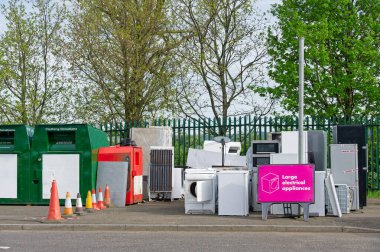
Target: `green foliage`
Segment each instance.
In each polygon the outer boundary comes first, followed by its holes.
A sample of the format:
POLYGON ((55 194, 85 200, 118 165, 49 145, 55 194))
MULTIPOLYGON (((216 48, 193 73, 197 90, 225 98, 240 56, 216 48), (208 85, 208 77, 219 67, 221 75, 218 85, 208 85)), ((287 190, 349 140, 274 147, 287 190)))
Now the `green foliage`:
POLYGON ((355 114, 378 115, 380 110, 380 14, 380 0, 359 0, 355 1, 347 0, 284 0, 282 4, 278 4, 273 7, 272 12, 278 19, 278 30, 269 30, 268 43, 268 50, 271 60, 268 74, 279 85, 259 90, 263 93, 267 93, 279 100, 285 109, 294 112, 298 111, 298 37, 305 37, 305 114, 323 116, 334 116, 343 114, 348 117, 355 114))
POLYGON ((167 11, 167 1, 159 0, 132 1, 116 0, 103 1, 99 0, 86 0, 75 2, 68 30, 70 39, 68 57, 72 65, 73 71, 78 81, 83 84, 76 101, 83 106, 78 106, 77 113, 81 114, 85 120, 93 120, 95 115, 97 120, 123 120, 132 121, 141 120, 144 116, 153 114, 170 106, 170 98, 172 94, 170 83, 173 74, 171 62, 173 57, 172 49, 176 47, 177 41, 172 41, 168 27, 169 21, 166 15, 167 11))
POLYGON ((60 47, 62 40, 62 28, 61 24, 64 20, 65 8, 48 0, 36 0, 27 10, 23 1, 12 0, 1 7, 6 19, 7 29, 0 38, 0 123, 13 123, 34 124, 46 122, 57 122, 71 117, 67 110, 67 104, 65 98, 69 90, 65 83, 64 62, 62 61, 60 47))

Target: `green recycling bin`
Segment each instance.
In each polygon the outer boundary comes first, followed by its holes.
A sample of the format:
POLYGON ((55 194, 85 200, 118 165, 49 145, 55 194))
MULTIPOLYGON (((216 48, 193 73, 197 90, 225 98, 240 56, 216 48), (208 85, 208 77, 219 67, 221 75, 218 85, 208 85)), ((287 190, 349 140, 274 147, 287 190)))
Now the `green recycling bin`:
POLYGON ((30 175, 30 156, 31 138, 33 134, 33 128, 25 125, 0 125, 0 204, 28 204, 30 201, 30 197, 29 190, 31 182, 30 175))
POLYGON ((104 132, 86 124, 69 124, 65 125, 36 125, 32 143, 31 158, 33 187, 32 192, 32 204, 41 204, 39 205, 49 204, 51 183, 54 178, 57 182, 58 194, 61 204, 65 204, 66 192, 70 192, 72 199, 75 199, 78 192, 81 193, 82 198, 86 197, 87 191, 96 187, 97 156, 99 147, 109 146, 108 141, 107 134, 104 132))

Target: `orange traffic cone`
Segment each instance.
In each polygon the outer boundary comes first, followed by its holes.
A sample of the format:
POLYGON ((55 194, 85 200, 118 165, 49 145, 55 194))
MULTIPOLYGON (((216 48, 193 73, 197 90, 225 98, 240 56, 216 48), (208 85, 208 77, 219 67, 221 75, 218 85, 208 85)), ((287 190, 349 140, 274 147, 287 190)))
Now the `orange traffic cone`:
POLYGON ((94 211, 92 202, 91 191, 89 190, 87 195, 86 202, 86 207, 85 207, 87 212, 92 212, 94 211))
POLYGON ((66 195, 65 206, 63 216, 68 217, 74 216, 73 215, 73 211, 72 207, 71 198, 70 192, 67 192, 66 195))
POLYGON ((62 220, 59 201, 57 185, 56 180, 53 180, 52 183, 51 190, 51 194, 49 206, 49 210, 47 218, 47 220, 52 221, 58 221, 62 220))
POLYGON ((92 206, 94 210, 100 210, 97 204, 95 189, 92 189, 92 206))
POLYGON ((80 193, 78 193, 77 196, 76 204, 76 208, 74 213, 77 215, 82 215, 84 214, 82 202, 80 193))
POLYGON ((103 196, 102 189, 103 188, 99 187, 98 200, 98 201, 97 205, 100 210, 105 209, 106 207, 103 203, 103 196))
POLYGON ((104 199, 104 203, 107 207, 111 207, 112 206, 110 196, 110 189, 108 185, 109 184, 106 184, 105 191, 104 199))

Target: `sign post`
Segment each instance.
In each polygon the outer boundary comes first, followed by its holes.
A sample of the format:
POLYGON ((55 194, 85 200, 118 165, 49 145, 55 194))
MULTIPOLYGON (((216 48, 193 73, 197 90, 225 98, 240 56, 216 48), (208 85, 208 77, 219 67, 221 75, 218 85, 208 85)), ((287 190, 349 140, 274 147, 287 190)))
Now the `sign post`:
POLYGON ((262 204, 262 219, 266 220, 270 205, 278 203, 297 203, 301 205, 304 210, 304 220, 308 222, 309 214, 309 205, 314 203, 314 165, 310 164, 291 164, 289 165, 264 165, 258 166, 258 202, 262 204))

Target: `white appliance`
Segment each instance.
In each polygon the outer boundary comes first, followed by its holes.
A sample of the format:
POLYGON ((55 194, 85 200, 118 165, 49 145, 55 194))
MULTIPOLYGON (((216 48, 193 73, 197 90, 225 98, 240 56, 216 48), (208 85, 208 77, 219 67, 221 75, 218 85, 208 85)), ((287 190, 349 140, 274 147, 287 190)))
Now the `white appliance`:
POLYGON ((185 214, 215 214, 216 193, 217 185, 216 175, 216 171, 210 168, 208 169, 185 169, 185 183, 184 187, 185 199, 185 214))
MULTIPOLYGON (((304 131, 303 139, 304 141, 304 159, 306 163, 314 163, 316 171, 325 171, 327 168, 327 135, 325 131, 319 130, 311 130, 309 131, 304 131)), ((283 131, 281 137, 281 147, 282 153, 291 153, 298 154, 298 141, 299 131, 283 131)))
MULTIPOLYGON (((297 164, 298 162, 298 143, 299 145, 298 138, 299 135, 298 131, 283 131, 281 137, 281 147, 282 153, 292 153, 296 155, 297 157, 297 164)), ((303 134, 304 146, 305 150, 304 155, 304 159, 307 163, 308 161, 308 157, 307 152, 308 152, 307 148, 308 144, 307 131, 304 131, 303 134)))
POLYGON ((176 167, 172 169, 172 190, 171 195, 172 199, 178 199, 182 197, 183 185, 183 168, 180 168, 176 167))
MULTIPOLYGON (((187 161, 186 166, 197 169, 202 168, 209 168, 213 166, 222 166, 222 153, 218 152, 189 148, 188 150, 187 161)), ((224 166, 246 166, 246 157, 244 156, 235 155, 229 154, 225 154, 224 159, 224 166)))
MULTIPOLYGON (((271 214, 280 215, 290 214, 293 215, 300 215, 300 208, 298 204, 273 204, 270 208, 270 210, 271 214), (286 209, 285 210, 285 206, 289 206, 291 208, 286 209)), ((298 154, 294 153, 274 153, 270 154, 270 164, 298 164, 298 154)), ((285 141, 288 141, 287 134, 286 135, 287 131, 285 134, 285 141)), ((288 150, 289 152, 289 148, 285 148, 288 150)))
POLYGON ((328 204, 330 204, 332 209, 333 215, 340 217, 338 218, 342 217, 342 212, 340 207, 338 197, 335 188, 335 183, 332 174, 328 174, 325 180, 325 184, 326 190, 328 197, 325 198, 328 199, 328 204))
MULTIPOLYGON (((227 142, 225 145, 225 154, 240 155, 241 149, 241 143, 239 142, 227 142)), ((220 143, 219 142, 206 140, 205 142, 204 140, 204 145, 203 149, 207 151, 218 152, 222 152, 222 144, 220 143)))
POLYGON ((309 215, 312 216, 325 216, 325 186, 324 182, 326 177, 326 172, 324 171, 315 171, 315 203, 310 205, 309 210, 309 215))
POLYGON ((222 170, 224 171, 219 171, 217 176, 218 180, 218 215, 235 215, 244 216, 248 215, 249 211, 248 194, 249 172, 246 170, 222 170))
POLYGON ((298 164, 298 154, 294 153, 272 153, 274 154, 270 154, 270 164, 298 164))

